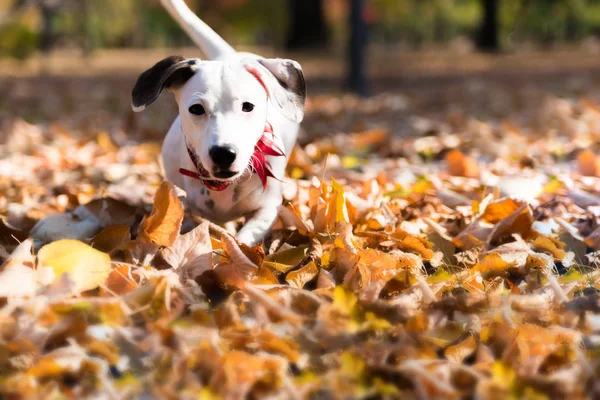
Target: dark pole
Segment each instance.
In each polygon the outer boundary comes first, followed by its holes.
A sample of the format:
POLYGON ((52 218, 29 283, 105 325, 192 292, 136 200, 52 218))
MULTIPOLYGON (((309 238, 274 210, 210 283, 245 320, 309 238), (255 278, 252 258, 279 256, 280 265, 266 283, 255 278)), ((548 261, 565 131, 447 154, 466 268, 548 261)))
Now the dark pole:
POLYGON ((350 0, 350 17, 349 21, 350 27, 349 58, 349 75, 348 77, 350 90, 360 96, 367 96, 368 92, 364 69, 365 59, 365 53, 367 41, 367 28, 366 23, 363 17, 364 5, 364 0, 350 0))
POLYGON ((500 0, 481 0, 481 4, 483 9, 482 21, 479 40, 479 49, 484 51, 497 52, 500 48, 498 35, 499 31, 498 10, 500 0))
POLYGON ((42 27, 40 35, 40 49, 45 53, 49 52, 53 44, 54 40, 53 20, 54 18, 54 9, 42 3, 40 5, 40 9, 42 17, 42 27))
POLYGON ((288 0, 289 10, 289 22, 290 28, 286 40, 286 48, 291 50, 304 49, 325 49, 329 43, 329 33, 324 13, 323 0, 288 0))

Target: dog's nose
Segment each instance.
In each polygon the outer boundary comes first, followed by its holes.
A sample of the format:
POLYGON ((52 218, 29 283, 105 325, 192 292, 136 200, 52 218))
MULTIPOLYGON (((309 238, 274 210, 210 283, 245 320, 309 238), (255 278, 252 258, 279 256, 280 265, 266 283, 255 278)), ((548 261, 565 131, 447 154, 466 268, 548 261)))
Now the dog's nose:
POLYGON ((212 146, 209 151, 209 155, 216 167, 220 169, 224 169, 228 168, 232 165, 236 158, 236 152, 234 148, 230 146, 212 146))

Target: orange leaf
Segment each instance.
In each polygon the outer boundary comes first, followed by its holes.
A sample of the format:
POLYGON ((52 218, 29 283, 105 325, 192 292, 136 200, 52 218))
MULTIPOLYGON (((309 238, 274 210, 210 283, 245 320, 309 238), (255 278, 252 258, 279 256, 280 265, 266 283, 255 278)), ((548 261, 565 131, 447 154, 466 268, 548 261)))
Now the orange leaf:
POLYGON ((485 209, 481 217, 488 223, 495 224, 507 217, 519 208, 520 204, 514 200, 510 198, 506 198, 506 199, 489 204, 485 209))
POLYGON ((305 284, 312 280, 318 273, 317 265, 313 262, 310 262, 301 268, 297 270, 289 272, 286 277, 286 281, 293 287, 299 288, 303 288, 305 284))
POLYGON ((184 210, 173 185, 165 180, 160 186, 155 195, 153 207, 151 214, 144 217, 140 225, 138 239, 143 242, 152 243, 163 246, 171 246, 178 237, 184 214, 184 210))
POLYGON ((479 271, 483 273, 498 272, 502 272, 513 266, 515 264, 506 262, 498 253, 492 253, 485 256, 479 263, 475 265, 474 270, 479 271))
POLYGON ((578 169, 581 174, 585 176, 600 176, 600 161, 595 153, 587 149, 580 152, 577 157, 578 165, 578 169))
POLYGON ((412 236, 408 236, 401 241, 397 243, 397 247, 402 250, 408 252, 414 253, 420 255, 427 260, 431 260, 435 255, 434 251, 426 247, 423 241, 416 237, 412 236))
POLYGON ((107 296, 120 295, 131 292, 139 286, 137 284, 130 275, 130 267, 127 265, 120 265, 113 268, 110 273, 104 284, 101 288, 101 292, 105 292, 107 296))
POLYGON ((448 173, 454 176, 475 177, 479 176, 480 171, 475 159, 462 153, 461 151, 457 150, 452 150, 446 154, 446 158, 448 173))
POLYGON ((551 255, 557 260, 562 260, 566 256, 566 252, 562 249, 565 247, 565 244, 557 240, 547 236, 539 236, 532 242, 534 250, 546 253, 551 255))

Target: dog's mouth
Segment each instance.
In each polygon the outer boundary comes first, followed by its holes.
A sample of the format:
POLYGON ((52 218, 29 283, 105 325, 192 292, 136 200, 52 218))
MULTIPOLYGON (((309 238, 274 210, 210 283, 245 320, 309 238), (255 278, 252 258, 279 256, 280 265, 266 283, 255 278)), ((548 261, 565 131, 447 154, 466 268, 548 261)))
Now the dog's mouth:
POLYGON ((217 171, 213 171, 212 175, 214 179, 219 180, 227 181, 232 180, 238 175, 241 173, 238 171, 223 170, 219 170, 217 171))
POLYGON ((266 191, 268 177, 276 179, 271 170, 271 165, 266 157, 271 156, 282 157, 286 155, 283 151, 274 141, 275 137, 271 125, 267 123, 263 136, 257 142, 255 146, 254 151, 245 169, 241 171, 221 170, 213 170, 211 173, 203 167, 196 153, 190 145, 186 142, 187 151, 196 171, 192 171, 182 168, 178 171, 183 175, 200 180, 211 190, 221 191, 227 189, 227 187, 247 173, 251 175, 255 174, 259 177, 263 187, 266 191))

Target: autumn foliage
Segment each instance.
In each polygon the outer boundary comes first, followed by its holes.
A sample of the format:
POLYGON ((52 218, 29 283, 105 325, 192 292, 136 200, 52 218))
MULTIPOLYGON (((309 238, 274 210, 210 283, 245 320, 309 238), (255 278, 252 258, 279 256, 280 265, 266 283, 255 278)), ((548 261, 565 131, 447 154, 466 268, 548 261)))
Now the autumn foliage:
MULTIPOLYGON (((573 113, 556 106, 552 115, 564 128, 569 141, 525 132, 508 123, 493 128, 470 119, 451 120, 459 134, 398 138, 381 128, 318 138, 297 147, 290 161, 279 219, 263 246, 243 246, 222 229, 193 215, 183 206, 184 193, 160 177, 157 144, 129 142, 118 147, 106 132, 78 136, 58 124, 45 128, 17 120, 8 127, 0 163, 0 240, 3 265, 0 271, 0 388, 4 394, 24 398, 45 392, 51 397, 81 398, 101 394, 114 398, 351 398, 581 398, 598 396, 600 284, 599 163, 594 141, 598 138, 599 107, 587 101, 568 105, 573 113)), ((323 98, 310 105, 314 109, 329 105, 323 98)))

